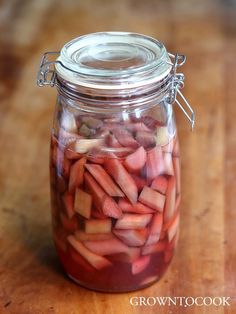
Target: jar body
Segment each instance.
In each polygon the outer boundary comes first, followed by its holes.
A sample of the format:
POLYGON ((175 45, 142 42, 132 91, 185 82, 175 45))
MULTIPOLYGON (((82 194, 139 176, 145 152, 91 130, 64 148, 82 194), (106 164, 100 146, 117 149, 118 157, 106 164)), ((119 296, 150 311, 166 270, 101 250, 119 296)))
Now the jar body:
POLYGON ((50 161, 52 220, 54 241, 61 262, 68 276, 81 285, 94 290, 113 292, 131 291, 145 287, 160 279, 172 259, 178 238, 179 222, 180 180, 179 146, 172 106, 162 101, 148 108, 136 108, 128 111, 124 110, 93 112, 81 109, 80 103, 72 103, 64 96, 59 94, 52 132, 50 161))

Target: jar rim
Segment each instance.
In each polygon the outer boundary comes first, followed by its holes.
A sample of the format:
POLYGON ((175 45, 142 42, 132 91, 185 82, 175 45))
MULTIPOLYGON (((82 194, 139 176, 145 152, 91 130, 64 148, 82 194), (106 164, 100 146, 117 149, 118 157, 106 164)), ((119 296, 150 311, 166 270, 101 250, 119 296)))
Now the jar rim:
POLYGON ((65 44, 62 49, 55 65, 56 72, 59 78, 67 81, 71 84, 96 89, 106 89, 113 90, 130 89, 149 85, 160 81, 164 78, 169 75, 172 67, 170 58, 164 45, 159 41, 149 36, 136 33, 124 32, 97 32, 78 37, 65 44))

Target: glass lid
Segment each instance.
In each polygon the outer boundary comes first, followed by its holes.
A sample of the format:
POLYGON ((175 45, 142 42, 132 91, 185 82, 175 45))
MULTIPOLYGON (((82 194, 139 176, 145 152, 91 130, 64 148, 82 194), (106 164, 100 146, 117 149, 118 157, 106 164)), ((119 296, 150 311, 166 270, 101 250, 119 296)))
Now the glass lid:
POLYGON ((98 89, 114 89, 133 88, 143 86, 157 82, 161 80, 168 75, 172 68, 171 61, 164 45, 160 42, 153 38, 135 33, 123 32, 100 32, 79 37, 65 44, 60 53, 55 66, 57 74, 59 77, 73 84, 98 89))

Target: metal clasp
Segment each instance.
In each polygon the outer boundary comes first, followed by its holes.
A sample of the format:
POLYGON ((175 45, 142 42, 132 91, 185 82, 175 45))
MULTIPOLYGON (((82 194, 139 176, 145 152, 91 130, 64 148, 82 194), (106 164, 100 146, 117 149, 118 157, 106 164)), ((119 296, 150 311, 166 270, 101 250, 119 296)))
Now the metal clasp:
POLYGON ((191 129, 193 130, 195 123, 195 114, 193 110, 188 102, 181 92, 180 89, 184 88, 184 80, 185 78, 183 73, 177 73, 177 68, 183 65, 186 61, 186 56, 182 55, 175 54, 175 55, 168 53, 170 58, 174 61, 170 63, 172 66, 171 72, 173 79, 171 85, 172 83, 170 94, 168 98, 169 103, 173 104, 176 102, 177 104, 181 109, 189 121, 191 125, 191 129), (183 102, 182 104, 177 98, 177 96, 181 96, 180 97, 183 102), (189 111, 190 113, 186 112, 189 111), (186 108, 183 107, 186 106, 186 108))
POLYGON ((49 86, 48 85, 52 87, 55 85, 56 75, 55 68, 54 66, 57 61, 54 59, 55 60, 51 60, 53 55, 53 58, 56 54, 57 56, 61 53, 59 52, 45 52, 41 60, 40 66, 37 77, 37 85, 41 87, 45 86, 49 86))

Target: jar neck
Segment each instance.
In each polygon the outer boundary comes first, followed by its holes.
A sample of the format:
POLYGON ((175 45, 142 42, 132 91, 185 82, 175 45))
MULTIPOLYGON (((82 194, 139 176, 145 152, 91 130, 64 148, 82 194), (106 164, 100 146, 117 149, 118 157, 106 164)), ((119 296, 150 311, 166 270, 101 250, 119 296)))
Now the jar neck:
POLYGON ((71 101, 75 107, 78 106, 81 110, 81 106, 85 106, 91 110, 93 109, 97 111, 100 109, 115 111, 124 110, 133 110, 139 108, 145 108, 159 103, 168 98, 172 87, 172 82, 173 76, 169 74, 158 82, 134 88, 127 88, 127 87, 116 89, 111 89, 89 88, 84 86, 72 84, 57 75, 56 84, 59 94, 71 101))

